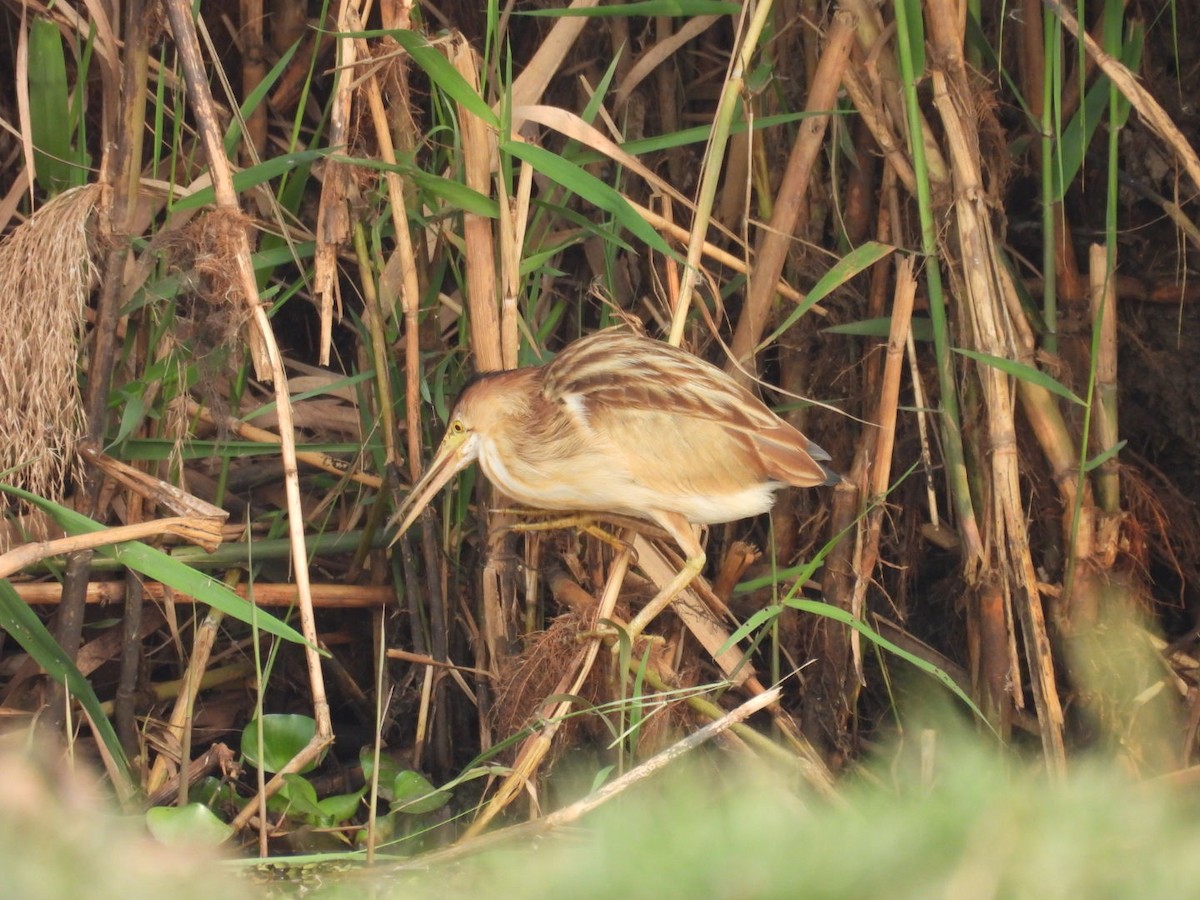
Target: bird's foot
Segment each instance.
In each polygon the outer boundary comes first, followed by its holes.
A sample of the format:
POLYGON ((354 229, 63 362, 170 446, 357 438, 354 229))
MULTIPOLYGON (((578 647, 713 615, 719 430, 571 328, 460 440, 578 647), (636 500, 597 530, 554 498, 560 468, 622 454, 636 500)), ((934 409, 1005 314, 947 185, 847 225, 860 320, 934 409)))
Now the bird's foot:
POLYGON ((697 555, 687 559, 677 574, 632 619, 626 630, 631 642, 635 642, 648 625, 674 600, 687 589, 704 568, 705 556, 702 551, 697 555))
POLYGON ((574 529, 593 537, 607 544, 618 552, 628 549, 629 544, 600 525, 597 517, 585 514, 575 514, 547 519, 541 521, 513 523, 503 526, 508 530, 520 533, 526 533, 565 529, 574 529))

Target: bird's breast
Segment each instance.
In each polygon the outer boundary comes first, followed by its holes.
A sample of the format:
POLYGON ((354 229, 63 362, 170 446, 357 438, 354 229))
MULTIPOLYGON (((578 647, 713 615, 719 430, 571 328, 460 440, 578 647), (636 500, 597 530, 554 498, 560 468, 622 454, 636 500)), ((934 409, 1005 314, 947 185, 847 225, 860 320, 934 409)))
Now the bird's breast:
POLYGON ((773 506, 775 490, 784 485, 771 481, 709 483, 703 486, 668 481, 647 482, 638 478, 611 456, 578 453, 559 458, 543 458, 532 464, 526 454, 505 452, 504 447, 486 440, 481 443, 479 462, 486 477, 504 493, 520 504, 549 510, 611 512, 653 520, 658 512, 678 513, 694 524, 712 524, 734 521, 763 513, 773 506))
POLYGON ((595 460, 582 459, 577 455, 561 458, 547 456, 532 460, 528 453, 507 452, 505 447, 493 441, 484 441, 480 447, 479 463, 487 478, 508 496, 522 504, 537 508, 557 510, 604 510, 615 494, 595 460))

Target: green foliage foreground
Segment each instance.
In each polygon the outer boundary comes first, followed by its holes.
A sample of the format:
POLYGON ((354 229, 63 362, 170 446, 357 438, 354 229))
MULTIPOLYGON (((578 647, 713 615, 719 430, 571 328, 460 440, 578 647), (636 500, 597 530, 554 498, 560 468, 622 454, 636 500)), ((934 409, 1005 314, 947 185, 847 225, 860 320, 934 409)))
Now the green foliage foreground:
MULTIPOLYGON (((889 786, 863 781, 841 792, 841 802, 802 801, 777 778, 741 776, 724 781, 685 767, 598 811, 582 829, 517 848, 499 849, 463 863, 434 869, 395 883, 385 896, 608 897, 1073 897, 1194 896, 1200 887, 1200 860, 1194 852, 1200 833, 1195 799, 1185 799, 1168 783, 1134 784, 1109 763, 1083 764, 1062 784, 1050 784, 1044 775, 1009 771, 1004 760, 965 740, 938 747, 931 780, 923 782, 916 765, 893 768, 889 786)), ((351 896, 345 888, 331 887, 326 897, 351 896)))
MULTIPOLYGON (((806 798, 777 774, 747 771, 738 755, 685 763, 641 784, 567 829, 506 842, 447 861, 384 862, 375 868, 332 866, 320 875, 282 868, 267 883, 244 868, 220 870, 205 855, 155 848, 130 819, 119 823, 93 800, 83 805, 67 781, 22 777, 23 790, 0 792, 0 862, 8 885, 33 898, 136 896, 151 884, 157 897, 245 894, 280 897, 831 897, 1060 897, 1193 896, 1200 884, 1200 823, 1196 798, 1174 781, 1133 782, 1109 761, 1079 763, 1065 781, 1052 784, 1042 773, 1020 770, 1012 758, 982 749, 978 738, 948 739, 930 730, 878 758, 874 774, 842 783, 836 800, 806 798)), ((31 771, 9 756, 0 766, 11 778, 31 771)))

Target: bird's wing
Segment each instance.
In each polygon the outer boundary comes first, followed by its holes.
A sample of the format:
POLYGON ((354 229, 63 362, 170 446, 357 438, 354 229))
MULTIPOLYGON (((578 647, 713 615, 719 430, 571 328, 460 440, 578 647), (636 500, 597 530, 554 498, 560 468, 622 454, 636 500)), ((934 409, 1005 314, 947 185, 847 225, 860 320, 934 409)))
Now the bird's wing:
POLYGON ((773 412, 721 370, 683 350, 618 329, 608 329, 571 344, 547 367, 543 384, 546 399, 567 408, 583 426, 601 428, 613 435, 626 434, 621 443, 648 438, 648 453, 664 442, 676 442, 688 426, 717 444, 710 449, 729 458, 734 456, 761 470, 763 477, 805 487, 824 483, 829 476, 816 460, 829 458, 827 454, 773 412), (665 430, 655 434, 644 433, 646 424, 652 421, 665 430))
POLYGON ((568 345, 547 368, 543 387, 548 400, 562 402, 570 397, 591 407, 642 409, 716 421, 747 430, 772 427, 779 419, 759 401, 719 369, 687 352, 666 343, 651 340, 621 329, 607 329, 568 345))

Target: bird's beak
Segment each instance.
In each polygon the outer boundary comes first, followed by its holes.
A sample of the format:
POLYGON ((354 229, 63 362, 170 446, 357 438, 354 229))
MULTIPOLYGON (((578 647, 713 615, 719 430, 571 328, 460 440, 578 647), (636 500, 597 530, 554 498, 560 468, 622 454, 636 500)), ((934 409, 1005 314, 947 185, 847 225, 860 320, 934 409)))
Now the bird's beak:
POLYGON ((433 497, 451 478, 474 462, 478 454, 473 434, 467 433, 447 433, 430 465, 388 523, 401 522, 389 545, 394 544, 411 525, 433 497))

